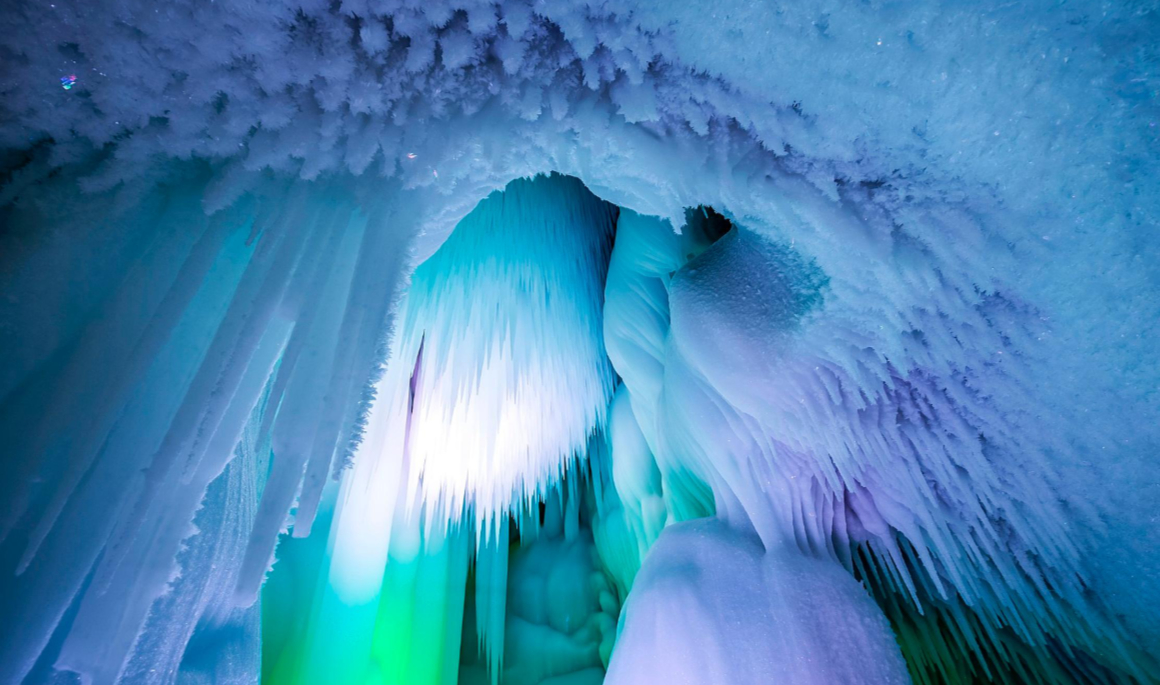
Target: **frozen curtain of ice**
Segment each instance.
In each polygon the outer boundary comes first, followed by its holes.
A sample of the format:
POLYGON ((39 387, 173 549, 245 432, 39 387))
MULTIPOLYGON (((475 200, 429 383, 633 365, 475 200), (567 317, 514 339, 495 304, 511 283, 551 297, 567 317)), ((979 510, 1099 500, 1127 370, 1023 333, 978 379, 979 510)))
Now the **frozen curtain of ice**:
MULTIPOLYGON (((607 679, 635 683, 651 658, 689 648, 678 621, 746 657, 718 661, 744 679, 789 659, 827 659, 797 677, 1032 682, 1156 682, 1160 656, 1160 466, 1160 246, 1156 181, 1160 141, 1159 10, 1147 3, 690 2, 98 2, 16 3, 0 12, 0 352, 0 574, 0 679, 4 682, 251 682, 258 670, 258 596, 282 532, 302 537, 325 518, 328 575, 314 594, 312 620, 369 626, 360 650, 374 652, 397 595, 463 617, 462 574, 473 557, 476 625, 493 676, 501 666, 505 596, 487 578, 536 578, 507 567, 508 516, 530 539, 535 498, 554 500, 570 523, 533 544, 592 546, 612 587, 578 599, 596 627, 627 597, 607 679), (468 246, 500 260, 439 272, 482 289, 435 299, 448 307, 412 308, 423 268, 477 203, 513 180, 547 172, 565 186, 558 222, 539 244, 517 234, 468 246), (370 455, 389 421, 436 420, 445 408, 422 398, 475 396, 477 412, 496 410, 486 391, 514 398, 528 378, 540 393, 513 425, 541 429, 534 455, 486 452, 492 418, 479 413, 458 437, 416 424, 417 443, 370 455), (508 297, 523 276, 575 297, 572 322, 550 331, 514 317, 478 333, 451 311, 474 312, 475 298, 508 297), (391 498, 369 503, 385 527, 342 531, 352 487, 385 481, 391 498), (439 471, 438 441, 454 439, 507 468, 439 471), (370 539, 370 570, 331 563, 370 539), (716 587, 707 568, 727 558, 736 582, 716 587), (536 422, 551 401, 574 412, 554 425, 536 422), (518 331, 536 352, 504 357, 518 331), (751 641, 794 624, 800 639, 751 641), (406 578, 384 560, 425 560, 406 578), (734 229, 720 237, 708 209, 724 212, 734 229), (733 605, 749 611, 731 626, 715 619, 733 605), (640 625, 648 614, 670 617, 664 632, 640 625)), ((301 672, 324 667, 343 635, 333 634, 301 672)), ((607 625, 591 633, 608 660, 607 625)))

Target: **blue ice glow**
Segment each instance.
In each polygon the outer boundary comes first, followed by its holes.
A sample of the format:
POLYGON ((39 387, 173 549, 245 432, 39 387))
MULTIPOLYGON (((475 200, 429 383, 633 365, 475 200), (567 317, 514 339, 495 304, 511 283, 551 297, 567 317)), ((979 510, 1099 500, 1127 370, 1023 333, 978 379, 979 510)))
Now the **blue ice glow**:
MULTIPOLYGON (((886 617, 913 681, 1156 683, 1160 667, 1160 531, 1154 514, 1160 497, 1160 247, 1158 11, 1132 2, 804 2, 775 8, 749 0, 396 3, 375 1, 252 3, 98 1, 29 4, 3 17, 0 179, 0 626, 0 682, 249 682, 256 676, 256 603, 283 536, 331 535, 337 602, 355 603, 417 580, 382 574, 393 539, 437 570, 423 590, 448 598, 480 548, 492 581, 509 560, 481 522, 520 528, 532 500, 561 486, 562 464, 580 455, 573 503, 614 592, 590 617, 603 623, 625 603, 621 641, 583 640, 620 679, 683 644, 681 628, 650 641, 639 613, 770 600, 742 636, 716 612, 692 611, 687 621, 741 669, 778 663, 763 633, 819 625, 790 605, 813 600, 829 619, 796 643, 795 664, 844 648, 817 635, 848 635, 849 673, 898 675, 894 653, 879 646, 886 617), (497 189, 554 171, 560 184, 585 191, 524 198, 495 216, 536 216, 546 233, 509 233, 507 222, 466 241, 451 230, 497 189), (668 571, 718 566, 732 554, 735 594, 668 571), (374 515, 318 518, 338 481, 374 515), (769 589, 811 567, 826 568, 777 602, 769 589), (478 326, 480 307, 512 306, 501 326, 478 326), (704 205, 732 220, 724 236, 706 223, 704 205), (542 313, 558 305, 570 315, 545 328, 542 313), (413 432, 397 425, 419 393, 413 432), (551 294, 523 287, 531 276, 552 284, 551 294), (382 448, 413 433, 413 447, 382 448)), ((479 622, 497 646, 502 584, 493 581, 479 622)), ((450 611, 394 636, 454 634, 450 611)), ((327 630, 314 605, 299 608, 314 635, 327 630)))
POLYGON ((401 303, 398 334, 376 390, 377 401, 368 418, 368 429, 341 499, 331 574, 337 591, 354 603, 375 595, 380 584, 397 496, 406 510, 426 510, 451 525, 464 519, 476 525, 485 537, 517 507, 531 507, 585 450, 590 435, 602 427, 613 383, 600 332, 602 290, 615 216, 613 207, 593 196, 575 179, 555 176, 517 181, 481 202, 438 250, 415 271, 401 303))

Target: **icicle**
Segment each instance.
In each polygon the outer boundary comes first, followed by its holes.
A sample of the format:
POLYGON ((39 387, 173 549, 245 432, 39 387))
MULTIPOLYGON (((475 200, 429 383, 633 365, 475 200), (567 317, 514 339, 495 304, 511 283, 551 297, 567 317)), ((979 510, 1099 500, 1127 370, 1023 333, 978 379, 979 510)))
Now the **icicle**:
MULTIPOLYGON (((176 570, 174 561, 181 543, 191 532, 190 523, 202 502, 207 485, 220 474, 234 454, 236 433, 215 444, 219 451, 203 463, 203 467, 191 483, 183 485, 181 474, 175 470, 168 475, 165 483, 155 486, 165 488, 169 494, 156 500, 140 521, 129 546, 117 557, 106 557, 99 565, 91 588, 86 594, 57 661, 58 668, 89 674, 97 684, 114 683, 126 663, 141 628, 155 599, 163 593, 176 570)), ((241 382, 241 390, 235 398, 238 408, 230 407, 231 413, 251 417, 283 345, 288 327, 272 329, 264 338, 241 382)))
MULTIPOLYGON (((154 501, 180 484, 169 476, 174 472, 180 473, 198 441, 198 432, 205 421, 221 415, 229 406, 252 356, 281 297, 295 262, 311 230, 294 225, 268 238, 270 253, 260 250, 243 275, 222 322, 191 383, 163 441, 145 471, 145 485, 129 503, 131 508, 124 517, 118 531, 111 540, 96 583, 99 589, 109 574, 116 569, 132 543, 138 522, 144 520, 154 501)), ((246 415, 250 409, 243 401, 236 410, 246 415)))
POLYGON ((498 522, 486 526, 478 545, 476 553, 475 575, 476 629, 479 641, 478 649, 484 657, 492 685, 498 685, 502 675, 504 647, 505 610, 507 595, 507 578, 509 547, 509 526, 507 516, 502 516, 498 522))
MULTIPOLYGON (((172 332, 172 327, 201 282, 227 232, 227 222, 196 222, 204 232, 193 246, 172 283, 166 287, 166 267, 183 256, 189 238, 198 236, 196 231, 173 231, 168 224, 184 219, 183 203, 175 201, 167 212, 156 218, 162 228, 159 237, 117 289, 110 302, 85 330, 79 346, 55 381, 51 396, 55 398, 26 437, 30 456, 54 451, 51 441, 80 416, 86 425, 82 438, 72 441, 62 459, 65 471, 58 476, 53 496, 24 552, 19 568, 25 568, 56 519, 62 506, 94 459, 110 426, 118 417, 128 394, 154 359, 156 351, 172 332), (141 321, 138 311, 143 309, 156 314, 141 321), (152 296, 142 305, 142 290, 152 296), (165 296, 155 301, 158 294, 165 296)), ((24 512, 30 492, 22 491, 10 500, 0 537, 5 538, 20 515, 24 512)), ((36 466, 40 459, 23 459, 23 467, 36 466)))
MULTIPOLYGON (((439 250, 415 271, 401 308, 398 336, 377 389, 378 402, 414 405, 407 418, 408 502, 428 502, 453 512, 470 507, 480 525, 517 504, 521 496, 561 477, 564 463, 585 449, 591 431, 602 423, 613 380, 603 350, 599 327, 603 276, 610 245, 612 210, 573 179, 552 176, 514 182, 502 193, 491 195, 463 220, 439 250), (423 374, 412 388, 413 374, 420 344, 423 348, 423 374)), ((385 454, 371 458, 396 461, 404 456, 385 454)), ((307 516, 310 498, 304 489, 307 516)))
MULTIPOLYGON (((336 312, 327 311, 324 325, 312 327, 312 341, 307 349, 322 363, 295 367, 278 411, 278 416, 273 429, 274 462, 270 477, 262 498, 238 583, 238 602, 246 607, 255 600, 263 577, 271 561, 277 537, 299 487, 318 428, 320 398, 316 390, 327 381, 328 362, 337 352, 336 312)), ((343 300, 348 285, 340 275, 328 280, 328 291, 321 302, 331 299, 343 300)))
MULTIPOLYGON (((364 378, 370 375, 374 343, 382 337, 385 320, 386 303, 393 302, 394 274, 391 263, 375 252, 381 241, 364 239, 358 262, 349 267, 354 277, 346 295, 343 319, 338 334, 337 350, 329 372, 330 379, 322 396, 321 417, 304 479, 294 531, 295 537, 303 537, 309 534, 323 486, 331 470, 332 459, 342 439, 348 437, 353 402, 349 402, 364 378), (367 272, 372 271, 377 274, 386 273, 387 286, 376 292, 373 288, 376 281, 381 283, 381 275, 372 280, 367 272)), ((363 233, 379 232, 383 227, 367 227, 365 221, 359 223, 363 233)))
MULTIPOLYGON (((25 555, 26 573, 17 581, 8 615, 20 618, 23 627, 17 636, 0 646, 0 663, 5 671, 21 673, 30 668, 68 604, 72 601, 115 528, 127 531, 125 502, 141 494, 140 470, 148 465, 147 458, 159 444, 181 398, 181 392, 211 341, 199 316, 212 319, 221 315, 250 252, 242 243, 243 231, 233 231, 232 242, 216 256, 213 268, 220 278, 205 280, 167 336, 160 330, 147 334, 164 339, 140 382, 131 391, 124 406, 116 409, 120 416, 102 442, 99 456, 72 495, 59 501, 59 514, 50 510, 51 518, 43 518, 25 555)), ((100 619, 112 623, 131 608, 120 605, 117 611, 100 619)), ((118 630, 139 629, 131 620, 118 630)), ((151 561, 168 568, 171 558, 151 561)), ((155 598, 152 587, 141 594, 155 598)), ((180 525, 187 532, 191 516, 180 525)), ((171 314, 160 313, 162 322, 171 314)), ((180 299, 169 300, 175 306, 180 299)))

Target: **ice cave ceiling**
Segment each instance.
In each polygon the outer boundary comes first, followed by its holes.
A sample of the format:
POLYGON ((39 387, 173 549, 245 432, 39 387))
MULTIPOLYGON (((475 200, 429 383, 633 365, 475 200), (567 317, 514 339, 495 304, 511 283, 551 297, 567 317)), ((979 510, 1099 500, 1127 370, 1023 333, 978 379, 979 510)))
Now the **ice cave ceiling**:
POLYGON ((677 685, 963 683, 1160 684, 1160 5, 1153 2, 1009 2, 642 0, 250 0, 0 0, 0 684, 677 685))

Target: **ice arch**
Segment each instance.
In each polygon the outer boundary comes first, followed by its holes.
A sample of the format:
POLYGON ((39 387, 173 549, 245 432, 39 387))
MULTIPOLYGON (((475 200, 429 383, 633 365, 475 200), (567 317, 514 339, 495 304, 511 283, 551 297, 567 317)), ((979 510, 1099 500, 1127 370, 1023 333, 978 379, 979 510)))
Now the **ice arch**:
MULTIPOLYGON (((1151 517, 1156 495, 1156 264, 1152 59, 1155 13, 1140 7, 880 4, 786 7, 775 13, 741 2, 645 6, 629 3, 379 5, 172 3, 23 6, 5 18, 4 59, 13 76, 3 98, 3 316, 5 365, 0 371, 0 436, 9 450, 0 487, 4 623, 22 627, 0 642, 0 677, 47 681, 56 665, 96 680, 244 679, 254 672, 255 597, 289 509, 298 501, 295 534, 310 528, 299 475, 325 476, 354 452, 403 281, 482 197, 517 177, 553 171, 575 176, 605 201, 681 226, 686 208, 711 204, 749 232, 705 253, 705 269, 678 263, 662 307, 672 315, 667 347, 652 352, 664 382, 628 378, 612 416, 614 502, 604 530, 592 531, 623 588, 669 512, 661 466, 682 466, 723 496, 723 514, 774 542, 841 564, 870 587, 900 637, 914 676, 1058 681, 1152 679, 1159 636, 1153 617, 1159 546, 1151 517), (638 471, 628 469, 616 474, 618 448, 641 457, 638 471)), ((423 536, 417 525, 405 554, 430 543, 430 571, 466 541, 423 536)), ((662 311, 655 281, 644 304, 662 311)))

